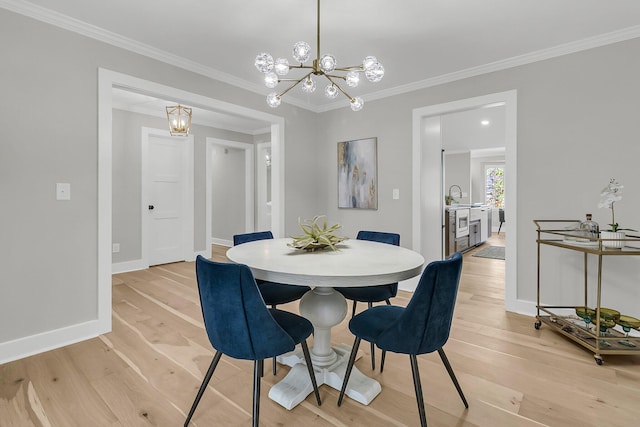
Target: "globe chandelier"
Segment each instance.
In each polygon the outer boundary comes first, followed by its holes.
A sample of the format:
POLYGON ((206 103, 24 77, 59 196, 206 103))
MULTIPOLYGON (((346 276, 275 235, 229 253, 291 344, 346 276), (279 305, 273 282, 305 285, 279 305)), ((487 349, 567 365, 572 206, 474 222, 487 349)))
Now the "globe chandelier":
POLYGON ((317 0, 317 56, 313 61, 313 65, 305 65, 311 55, 311 48, 309 44, 303 41, 295 43, 293 47, 293 57, 296 63, 291 65, 286 58, 279 58, 275 59, 268 53, 259 53, 255 60, 255 67, 264 74, 265 85, 269 88, 275 88, 280 82, 294 82, 281 92, 271 92, 267 97, 267 104, 274 109, 281 104, 281 97, 299 84, 304 93, 313 93, 316 89, 316 79, 323 76, 329 81, 323 92, 330 99, 334 99, 341 93, 349 99, 352 111, 359 111, 363 108, 364 102, 361 97, 351 97, 336 81, 343 80, 347 86, 353 88, 358 87, 362 73, 369 82, 378 82, 384 77, 384 66, 373 56, 367 56, 360 65, 342 67, 338 67, 336 59, 331 53, 320 56, 320 0, 317 0), (308 71, 300 78, 283 78, 292 69, 300 69, 308 71))

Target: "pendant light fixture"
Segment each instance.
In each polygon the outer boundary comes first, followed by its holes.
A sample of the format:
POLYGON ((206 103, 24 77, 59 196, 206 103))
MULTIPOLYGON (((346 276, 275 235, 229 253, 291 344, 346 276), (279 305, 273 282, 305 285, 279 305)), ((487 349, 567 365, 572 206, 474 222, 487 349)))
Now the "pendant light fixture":
POLYGON ((175 106, 166 106, 166 112, 171 136, 188 136, 189 134, 192 116, 192 108, 184 107, 180 105, 175 106))
POLYGON ((311 48, 309 44, 301 41, 295 44, 293 48, 293 57, 296 63, 291 66, 286 58, 279 58, 275 59, 268 53, 259 53, 255 60, 255 67, 265 75, 264 81, 267 88, 275 88, 280 82, 294 82, 281 92, 272 92, 267 97, 267 104, 275 109, 280 105, 282 96, 298 85, 306 93, 313 93, 316 89, 316 77, 325 76, 328 83, 324 90, 325 96, 331 99, 336 98, 340 92, 349 99, 352 111, 360 111, 364 104, 362 98, 351 96, 336 82, 342 80, 348 87, 357 87, 362 74, 371 82, 378 82, 384 77, 384 66, 373 56, 367 56, 360 65, 342 67, 338 67, 336 59, 333 55, 329 54, 320 55, 320 0, 317 0, 317 45, 316 58, 311 65, 304 65, 309 59, 311 55, 311 48), (302 69, 307 72, 301 78, 281 78, 288 74, 291 69, 302 69))

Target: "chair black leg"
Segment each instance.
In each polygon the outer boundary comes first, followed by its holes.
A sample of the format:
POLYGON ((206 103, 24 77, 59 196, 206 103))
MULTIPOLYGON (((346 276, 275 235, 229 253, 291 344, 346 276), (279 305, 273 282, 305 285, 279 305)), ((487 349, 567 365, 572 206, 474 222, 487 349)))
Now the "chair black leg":
POLYGON ((450 376, 450 377, 454 384, 464 404, 465 408, 469 407, 468 403, 458 382, 456 377, 450 364, 442 348, 438 349, 438 353, 450 376))
POLYGON ((254 363, 254 374, 253 397, 253 427, 259 427, 260 396, 261 374, 263 371, 263 360, 255 360, 254 363))
MULTIPOLYGON (((381 365, 380 373, 381 372, 382 373, 384 368, 384 364, 386 356, 386 350, 382 350, 381 365)), ((391 303, 389 299, 387 299, 385 300, 387 305, 391 305, 391 303)))
POLYGON ((187 427, 196 409, 203 394, 207 387, 209 382, 220 359, 222 355, 221 351, 217 351, 203 380, 196 397, 193 403, 189 413, 184 424, 184 427, 187 427))
MULTIPOLYGON (((277 374, 277 364, 276 357, 273 357, 272 361, 273 367, 272 366, 273 374, 275 377, 277 374)), ((276 305, 274 303, 272 306, 272 309, 276 309, 276 305)))
MULTIPOLYGON (((375 371, 375 346, 373 342, 371 342, 370 345, 371 358, 371 362, 372 370, 375 371)), ((373 303, 372 302, 368 302, 368 309, 370 309, 373 307, 373 303)))
POLYGON ((340 393, 337 405, 341 406, 343 400, 347 385, 355 360, 357 352, 362 338, 356 337, 347 366, 343 383, 340 393))
POLYGON ((301 345, 303 352, 305 360, 313 386, 314 392, 318 405, 321 406, 321 401, 319 393, 315 374, 309 352, 308 346, 306 340, 301 342, 301 345))
POLYGON ((357 303, 354 299, 352 307, 352 317, 354 317, 356 313, 356 307, 357 303))
POLYGON ((420 378, 418 368, 417 358, 414 354, 410 355, 413 378, 420 419, 421 427, 427 427, 426 414, 424 404, 420 378))

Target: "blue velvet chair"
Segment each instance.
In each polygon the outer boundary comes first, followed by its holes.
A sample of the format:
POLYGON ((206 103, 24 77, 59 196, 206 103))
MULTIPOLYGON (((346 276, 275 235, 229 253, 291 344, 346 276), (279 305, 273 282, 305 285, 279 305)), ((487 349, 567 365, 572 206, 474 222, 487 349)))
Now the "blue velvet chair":
MULTIPOLYGON (((310 290, 310 287, 306 286, 289 285, 256 279, 261 294, 266 304, 272 308, 276 308, 279 305, 295 301, 301 298, 306 292, 310 290)), ((252 241, 268 239, 273 239, 273 235, 271 231, 264 231, 233 235, 234 246, 252 241)), ((274 357, 273 362, 273 374, 276 375, 276 360, 274 357)))
MULTIPOLYGON (((356 314, 356 305, 358 301, 368 303, 368 309, 372 307, 374 302, 380 302, 385 301, 387 305, 391 305, 390 298, 397 296, 398 284, 396 283, 383 285, 359 287, 344 287, 336 288, 345 298, 353 301, 352 312, 352 318, 356 314)), ((360 230, 357 236, 357 240, 365 240, 379 242, 399 246, 400 242, 400 235, 395 233, 370 231, 360 230)), ((374 344, 371 342, 371 360, 372 370, 375 370, 375 351, 374 344)), ((385 351, 382 354, 381 371, 384 364, 385 351)))
POLYGON ((410 355, 414 385, 421 424, 423 427, 427 425, 422 391, 416 355, 437 351, 466 408, 468 404, 442 347, 448 341, 462 266, 462 255, 456 252, 450 259, 430 263, 423 272, 415 292, 406 308, 395 306, 377 306, 360 313, 349 321, 349 328, 356 338, 351 353, 338 401, 338 407, 342 404, 346 387, 354 364, 359 345, 362 339, 371 342, 384 350, 410 355))
POLYGON ((260 381, 262 374, 263 360, 294 350, 297 343, 301 344, 318 405, 321 403, 316 380, 306 340, 313 333, 313 327, 310 321, 298 315, 284 311, 267 308, 261 296, 251 271, 246 265, 214 262, 199 256, 196 260, 196 273, 205 327, 209 339, 216 352, 183 426, 187 427, 222 355, 227 355, 235 359, 254 360, 253 410, 253 426, 257 427, 259 423, 260 381))

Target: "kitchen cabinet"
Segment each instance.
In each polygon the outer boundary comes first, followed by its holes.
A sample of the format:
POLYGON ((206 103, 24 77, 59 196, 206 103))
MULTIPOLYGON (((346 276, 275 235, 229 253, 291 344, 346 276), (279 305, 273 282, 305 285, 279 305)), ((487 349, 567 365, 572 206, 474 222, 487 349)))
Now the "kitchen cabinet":
POLYGON ((448 206, 445 210, 445 257, 449 257, 456 252, 463 252, 471 249, 485 242, 491 235, 491 208, 488 206, 475 206, 463 205, 461 206, 448 206), (459 233, 461 228, 456 222, 456 211, 465 210, 469 212, 466 230, 464 233, 459 233), (458 232, 455 231, 458 225, 458 232))
POLYGON ((473 247, 479 244, 483 241, 481 238, 481 220, 475 220, 470 222, 469 229, 469 247, 473 247))

